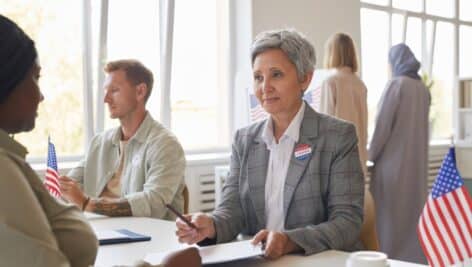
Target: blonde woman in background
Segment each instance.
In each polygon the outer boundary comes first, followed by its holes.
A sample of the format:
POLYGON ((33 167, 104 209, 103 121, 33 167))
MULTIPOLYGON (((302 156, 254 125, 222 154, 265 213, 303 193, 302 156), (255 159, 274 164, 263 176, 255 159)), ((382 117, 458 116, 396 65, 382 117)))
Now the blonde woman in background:
POLYGON ((342 33, 336 33, 326 42, 325 49, 325 53, 324 68, 331 69, 335 69, 335 72, 322 83, 320 95, 320 112, 331 115, 350 122, 355 125, 358 138, 359 155, 364 175, 366 174, 366 167, 367 151, 366 147, 367 137, 367 88, 357 74, 358 68, 358 61, 356 53, 356 49, 353 41, 349 35, 342 33))

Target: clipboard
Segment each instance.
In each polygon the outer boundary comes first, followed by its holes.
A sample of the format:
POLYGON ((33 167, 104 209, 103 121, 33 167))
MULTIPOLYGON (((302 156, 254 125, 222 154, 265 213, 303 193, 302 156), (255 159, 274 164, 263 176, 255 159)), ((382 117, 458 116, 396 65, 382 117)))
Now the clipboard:
POLYGON ((125 229, 119 229, 115 230, 104 230, 95 232, 98 240, 99 240, 99 245, 107 245, 124 243, 137 242, 150 241, 152 237, 145 235, 141 234, 125 229))

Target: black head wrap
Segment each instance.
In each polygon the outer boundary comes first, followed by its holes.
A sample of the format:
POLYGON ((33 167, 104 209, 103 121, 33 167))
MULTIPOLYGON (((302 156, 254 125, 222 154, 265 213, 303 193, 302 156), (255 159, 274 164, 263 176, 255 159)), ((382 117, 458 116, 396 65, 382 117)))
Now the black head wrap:
POLYGON ((9 19, 1 15, 0 16, 0 103, 3 103, 16 86, 22 81, 27 73, 30 69, 37 57, 37 53, 34 43, 23 31, 19 26, 9 19))

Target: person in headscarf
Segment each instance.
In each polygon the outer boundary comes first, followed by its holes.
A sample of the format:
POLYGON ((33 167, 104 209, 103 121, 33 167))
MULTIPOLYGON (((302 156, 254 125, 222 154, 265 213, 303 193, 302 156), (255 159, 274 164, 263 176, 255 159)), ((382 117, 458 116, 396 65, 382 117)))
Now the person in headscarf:
POLYGON ((417 237, 416 230, 419 217, 427 196, 427 170, 429 135, 429 121, 430 93, 421 80, 418 71, 421 66, 408 46, 404 44, 398 44, 391 48, 389 54, 389 61, 393 77, 387 84, 379 103, 376 124, 368 152, 369 160, 375 163, 370 187, 376 204, 376 216, 380 246, 381 251, 387 253, 389 258, 420 263, 426 263, 417 237))

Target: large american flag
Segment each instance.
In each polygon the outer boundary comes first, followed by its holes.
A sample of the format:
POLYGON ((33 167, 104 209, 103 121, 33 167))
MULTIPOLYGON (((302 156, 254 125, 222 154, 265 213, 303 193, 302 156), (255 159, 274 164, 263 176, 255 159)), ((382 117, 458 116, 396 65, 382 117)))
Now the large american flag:
POLYGON ((46 188, 51 194, 52 195, 56 197, 60 197, 62 195, 60 189, 58 179, 59 176, 58 171, 56 153, 54 144, 48 138, 48 149, 47 166, 46 175, 44 183, 46 188))
POLYGON ((266 119, 268 117, 268 113, 263 109, 256 96, 252 93, 249 94, 250 100, 250 123, 266 119))
POLYGON ((466 264, 462 266, 472 266, 472 199, 466 188, 456 167, 455 152, 454 148, 451 148, 443 161, 440 171, 437 177, 419 220, 419 224, 417 229, 419 238, 422 248, 429 263, 432 267, 441 266, 449 266, 457 264, 466 264))

